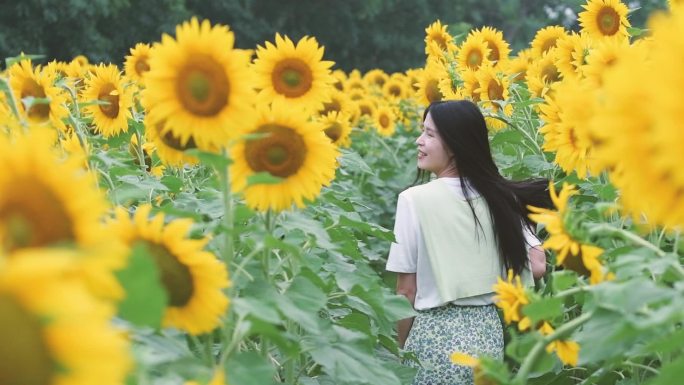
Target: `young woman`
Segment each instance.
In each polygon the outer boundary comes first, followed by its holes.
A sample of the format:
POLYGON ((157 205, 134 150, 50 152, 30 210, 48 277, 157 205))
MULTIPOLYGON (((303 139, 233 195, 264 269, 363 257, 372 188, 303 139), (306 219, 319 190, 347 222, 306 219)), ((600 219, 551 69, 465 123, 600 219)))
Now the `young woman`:
POLYGON ((397 292, 407 297, 418 313, 416 317, 398 322, 399 345, 415 353, 421 363, 413 385, 436 385, 473 384, 473 374, 470 368, 450 363, 449 355, 457 350, 475 356, 485 355, 503 359, 503 329, 493 302, 492 285, 510 269, 531 284, 533 277, 541 277, 545 271, 545 255, 531 229, 526 205, 551 207, 547 180, 510 181, 501 176, 492 158, 485 121, 477 106, 471 102, 463 100, 432 103, 424 113, 423 131, 416 141, 418 148, 417 165, 423 178, 427 172, 437 176, 433 181, 407 189, 399 195, 394 229, 396 241, 391 247, 386 269, 398 273, 397 292))

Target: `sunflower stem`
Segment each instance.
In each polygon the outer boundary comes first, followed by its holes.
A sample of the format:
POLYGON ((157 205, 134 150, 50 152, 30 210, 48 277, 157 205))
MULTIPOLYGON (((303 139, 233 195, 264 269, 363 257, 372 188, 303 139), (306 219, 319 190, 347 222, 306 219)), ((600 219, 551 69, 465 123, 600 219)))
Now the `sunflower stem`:
POLYGON ((135 130, 136 144, 136 154, 143 174, 147 173, 147 166, 145 162, 143 149, 142 144, 142 138, 140 134, 137 130, 135 130))
POLYGON ((592 235, 603 234, 617 236, 634 244, 640 246, 644 247, 653 251, 657 255, 663 257, 666 253, 662 249, 635 234, 620 228, 616 228, 607 224, 598 224, 590 227, 590 232, 592 235))
POLYGON ((589 312, 583 314, 576 318, 566 323, 557 329, 552 333, 538 340, 526 357, 512 382, 516 384, 521 384, 525 383, 534 365, 543 352, 548 344, 554 341, 564 337, 588 321, 594 313, 589 312))

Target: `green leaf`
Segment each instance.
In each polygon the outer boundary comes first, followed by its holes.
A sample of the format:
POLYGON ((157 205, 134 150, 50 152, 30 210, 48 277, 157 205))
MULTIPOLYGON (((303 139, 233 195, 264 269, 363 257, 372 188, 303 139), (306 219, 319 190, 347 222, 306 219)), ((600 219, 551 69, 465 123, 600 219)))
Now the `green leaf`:
POLYGON ((266 359, 255 352, 243 352, 230 357, 227 361, 225 369, 226 379, 226 384, 253 385, 267 385, 274 384, 274 379, 275 371, 272 365, 266 359))
POLYGON ((343 169, 351 171, 360 171, 367 174, 374 174, 373 170, 369 167, 367 163, 357 153, 350 150, 342 149, 339 151, 343 154, 337 159, 343 169))
POLYGON ((339 224, 344 226, 348 226, 352 228, 356 229, 364 233, 381 239, 387 241, 391 242, 395 241, 395 239, 393 231, 384 228, 378 225, 366 222, 359 220, 352 219, 345 215, 340 215, 339 220, 339 224))
POLYGON ((633 37, 638 37, 648 32, 649 31, 648 29, 644 29, 633 27, 628 27, 627 30, 628 34, 633 37))
POLYGON ((518 144, 523 141, 523 137, 521 133, 517 130, 504 130, 496 133, 493 137, 490 142, 491 146, 496 146, 500 145, 504 143, 511 143, 518 144))
POLYGON ((270 323, 273 324, 282 324, 282 319, 280 315, 274 307, 272 301, 264 299, 260 297, 244 296, 235 298, 232 300, 231 305, 233 309, 236 313, 241 315, 255 317, 270 323))
POLYGON ((646 384, 649 385, 669 385, 681 383, 682 379, 684 376, 684 356, 680 356, 675 360, 671 362, 664 364, 660 370, 660 374, 656 378, 646 384))
POLYGON ((576 285, 578 279, 576 273, 568 270, 563 270, 561 271, 556 271, 552 273, 552 278, 551 282, 553 287, 554 292, 559 292, 570 288, 576 285))
POLYGON ((119 316, 136 325, 160 328, 167 301, 167 294, 162 286, 157 266, 149 255, 146 247, 141 243, 135 244, 129 257, 128 266, 124 269, 115 273, 125 292, 125 296, 119 305, 119 316))
POLYGON ((327 302, 327 295, 317 286, 308 279, 299 274, 294 279, 286 291, 285 296, 291 300, 296 307, 314 314, 324 307, 327 302))
POLYGON ((259 172, 248 176, 247 181, 247 186, 251 186, 261 184, 277 184, 282 182, 283 178, 278 177, 271 174, 267 172, 259 172))
POLYGON ((177 193, 181 191, 183 187, 183 183, 182 179, 179 178, 171 175, 166 175, 161 178, 161 183, 168 188, 169 191, 173 193, 177 193))
POLYGON ((563 299, 554 297, 546 297, 532 302, 524 306, 522 310, 523 314, 527 316, 531 319, 532 325, 534 325, 538 322, 544 320, 550 320, 563 314, 563 299))
POLYGON ((200 162, 206 165, 214 168, 220 170, 224 169, 233 163, 231 159, 221 154, 212 152, 205 151, 197 149, 190 149, 185 151, 185 153, 191 156, 195 157, 200 160, 200 162))

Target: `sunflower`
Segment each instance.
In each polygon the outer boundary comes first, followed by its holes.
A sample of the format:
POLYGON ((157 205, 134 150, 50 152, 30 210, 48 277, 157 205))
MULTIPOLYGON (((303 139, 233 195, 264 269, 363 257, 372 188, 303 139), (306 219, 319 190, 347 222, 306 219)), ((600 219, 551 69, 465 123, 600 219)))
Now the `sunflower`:
POLYGON ((426 106, 433 102, 443 100, 444 96, 440 90, 439 85, 440 80, 445 77, 448 77, 448 74, 441 63, 430 59, 426 64, 425 68, 421 72, 418 84, 418 89, 416 96, 418 103, 426 106))
POLYGON ((212 27, 208 20, 200 22, 195 18, 176 27, 176 39, 164 34, 161 43, 156 43, 150 53, 149 63, 150 69, 145 76, 145 88, 142 95, 143 104, 148 113, 151 125, 163 122, 163 134, 178 139, 181 146, 186 146, 191 138, 200 149, 221 148, 229 140, 237 137, 241 128, 249 122, 252 113, 253 93, 252 73, 249 68, 251 52, 234 49, 234 34, 225 26, 217 25, 212 27))
POLYGON ((128 119, 132 119, 131 109, 133 106, 133 94, 131 88, 124 88, 121 76, 118 68, 114 65, 102 65, 95 67, 95 74, 87 79, 85 89, 81 97, 88 102, 98 101, 103 104, 95 104, 84 107, 84 113, 92 117, 97 130, 105 137, 112 137, 128 130, 128 119))
POLYGON ((582 76, 584 67, 587 63, 587 57, 592 48, 591 39, 585 34, 578 34, 573 32, 560 38, 557 42, 557 47, 555 51, 555 64, 563 79, 576 79, 582 76))
POLYGON ((156 265, 160 275, 161 284, 167 294, 168 301, 163 320, 163 327, 175 327, 194 335, 210 332, 220 324, 220 318, 228 308, 229 300, 223 291, 230 285, 226 266, 211 253, 203 250, 209 239, 194 240, 186 236, 193 223, 191 219, 175 219, 164 225, 164 214, 160 213, 150 218, 151 205, 140 205, 131 220, 126 210, 120 207, 115 210, 116 218, 111 224, 111 228, 126 245, 142 244, 146 246, 149 256, 156 265))
POLYGON ((293 203, 298 207, 304 207, 304 199, 314 200, 323 186, 329 184, 335 176, 337 150, 330 140, 316 124, 307 120, 304 114, 294 114, 282 105, 274 104, 270 109, 264 108, 259 112, 257 122, 247 133, 264 134, 261 138, 238 142, 231 151, 234 162, 231 166, 231 173, 234 177, 233 191, 243 191, 247 205, 260 211, 272 210, 279 211, 291 208, 293 203), (280 179, 277 183, 248 185, 249 177, 258 173, 267 173, 280 179))
POLYGON ((528 206, 530 219, 544 226, 550 237, 544 242, 543 247, 557 252, 556 265, 564 267, 584 275, 590 275, 590 284, 598 284, 611 276, 603 273, 603 267, 597 257, 602 254, 603 250, 595 246, 583 244, 576 240, 567 230, 565 223, 569 214, 568 207, 568 201, 570 197, 578 193, 574 186, 564 183, 558 195, 552 181, 550 187, 551 198, 557 210, 552 210, 530 206, 528 206))
POLYGON ((404 99, 408 96, 409 92, 406 86, 406 81, 403 76, 391 76, 385 83, 382 88, 383 93, 386 98, 390 100, 397 101, 404 99))
POLYGON ((620 204, 638 221, 645 219, 651 224, 672 228, 684 225, 684 207, 681 197, 684 186, 684 174, 681 168, 681 149, 684 138, 681 127, 682 98, 678 96, 684 81, 681 70, 676 63, 681 63, 684 50, 684 13, 676 11, 668 15, 662 14, 651 19, 649 25, 653 38, 652 42, 632 45, 618 62, 603 74, 603 92, 601 96, 602 105, 592 122, 591 131, 598 144, 596 150, 597 158, 611 168, 610 180, 620 191, 620 204))
POLYGON ((81 140, 75 132, 71 131, 63 136, 60 140, 60 143, 63 151, 69 160, 79 165, 84 168, 88 169, 88 160, 89 146, 84 136, 82 144, 81 140))
POLYGON ((518 56, 508 61, 504 67, 509 77, 511 77, 511 81, 514 82, 526 81, 526 74, 529 66, 529 62, 526 57, 518 56))
POLYGON ((476 70, 483 64, 489 62, 489 58, 491 50, 488 48, 488 44, 480 33, 470 33, 460 48, 457 55, 459 68, 463 69, 467 68, 472 70, 476 70))
POLYGON ((469 98, 476 103, 480 102, 480 93, 476 91, 481 88, 479 82, 477 71, 466 69, 461 74, 463 81, 462 97, 469 98))
POLYGON ((506 282, 498 276, 497 282, 493 287, 495 294, 494 301, 496 306, 502 310, 506 324, 510 324, 513 322, 520 322, 525 318, 522 313, 522 308, 530 302, 525 290, 522 284, 520 276, 513 274, 512 270, 509 270, 506 282))
POLYGON ((36 125, 50 125, 62 131, 66 129, 63 120, 70 114, 66 105, 67 98, 63 91, 54 85, 57 73, 53 70, 47 70, 33 69, 30 60, 23 60, 9 68, 8 72, 10 80, 10 86, 14 95, 17 99, 17 107, 21 115, 25 116, 30 123, 36 125), (33 98, 40 99, 34 102, 33 98))
MULTIPOLYGON (((483 107, 491 111, 493 115, 497 115, 501 109, 497 101, 502 103, 508 99, 510 82, 507 76, 499 72, 491 65, 481 66, 476 75, 479 87, 474 91, 479 94, 479 98, 483 103, 483 107)), ((487 126, 495 131, 506 127, 506 123, 496 118, 486 116, 487 126)), ((502 111, 506 116, 512 115, 512 106, 508 103, 502 111)))
POLYGON ((561 75, 555 63, 555 57, 556 59, 555 48, 542 56, 542 58, 532 63, 527 70, 526 79, 530 92, 537 97, 543 97, 550 91, 553 84, 561 80, 561 75))
POLYGON ((130 55, 126 56, 124 67, 126 75, 130 78, 139 83, 142 83, 144 74, 150 70, 149 59, 151 47, 149 44, 139 43, 130 49, 130 55))
POLYGON ((424 40, 425 42, 425 53, 432 56, 441 57, 444 52, 451 54, 456 51, 457 47, 452 36, 447 32, 447 25, 442 25, 440 21, 437 20, 425 29, 426 36, 424 40))
POLYGON ((359 71, 355 69, 349 75, 345 83, 344 87, 346 91, 351 91, 357 89, 365 92, 366 88, 366 83, 363 79, 359 71))
POLYGON ((510 49, 508 44, 504 39, 502 32, 490 27, 484 27, 471 33, 480 35, 487 45, 489 52, 487 59, 493 63, 494 67, 498 67, 506 63, 509 59, 510 49))
POLYGON ((90 65, 89 59, 84 55, 76 55, 72 60, 72 61, 77 63, 82 67, 86 67, 89 65, 90 65))
POLYGON ((586 65, 584 68, 584 74, 591 84, 597 87, 601 87, 603 83, 603 76, 606 71, 617 64, 624 55, 625 51, 631 48, 627 40, 611 39, 603 39, 597 43, 595 47, 590 51, 586 58, 586 65))
POLYGON ((564 365, 577 366, 580 347, 578 343, 574 341, 568 340, 555 340, 549 344, 546 348, 547 352, 551 353, 555 351, 558 357, 564 365))
POLYGON ((463 98, 463 81, 461 77, 456 73, 448 74, 447 72, 447 76, 443 76, 439 81, 438 86, 440 91, 443 96, 443 99, 450 100, 463 98))
POLYGON ((364 97, 356 101, 356 104, 358 112, 358 120, 362 120, 366 122, 371 122, 375 121, 377 113, 377 103, 370 97, 364 97))
POLYGON ((531 43, 531 54, 530 58, 534 58, 536 60, 543 57, 546 54, 552 49, 555 48, 559 39, 566 35, 566 32, 564 28, 559 26, 548 26, 537 31, 534 38, 531 43))
POLYGON ((406 78, 409 86, 413 92, 414 93, 416 93, 419 89, 419 85, 418 85, 420 81, 422 71, 424 71, 420 68, 414 68, 406 71, 406 78))
POLYGON ((629 10, 627 6, 619 0, 589 0, 588 3, 582 6, 586 10, 578 14, 578 19, 583 31, 593 38, 616 37, 625 39, 629 37, 627 30, 630 26, 627 16, 629 10))
POLYGON ((374 125, 378 133, 379 133, 383 136, 388 137, 394 135, 396 124, 396 115, 390 106, 386 105, 382 105, 377 108, 375 118, 374 125))
POLYGON ((191 135, 183 145, 181 139, 175 135, 172 131, 164 129, 165 122, 163 121, 152 123, 146 115, 144 123, 146 128, 145 135, 148 143, 152 143, 156 150, 157 155, 163 164, 173 167, 179 168, 185 165, 195 165, 200 161, 196 158, 183 152, 186 150, 197 148, 194 138, 191 135))
POLYGON ((388 81, 389 77, 383 70, 379 69, 372 69, 363 75, 363 80, 366 84, 368 88, 375 87, 382 89, 383 85, 388 81))
POLYGON ((109 385, 117 385, 125 382, 126 375, 132 364, 127 342, 123 334, 109 325, 115 310, 111 304, 96 300, 79 281, 67 278, 74 259, 65 250, 33 250, 20 252, 8 259, 0 270, 0 326, 0 374, 3 384, 57 384, 70 385, 94 383, 109 385))
POLYGON ((0 166, 4 170, 0 175, 0 244, 8 251, 32 247, 43 247, 65 244, 88 245, 102 238, 100 220, 107 208, 105 199, 96 186, 96 181, 77 164, 60 162, 56 150, 52 148, 53 139, 51 134, 42 130, 35 130, 26 136, 18 134, 13 141, 0 136, 0 166))
POLYGON ((67 69, 68 67, 68 63, 63 62, 55 60, 52 60, 43 67, 42 71, 51 72, 55 74, 56 80, 63 79, 68 77, 67 69))
POLYGON ((336 90, 341 91, 345 91, 344 87, 347 79, 347 75, 346 74, 343 70, 337 69, 332 71, 332 75, 334 78, 333 86, 336 90))
POLYGON ((348 147, 350 144, 349 136, 352 129, 350 124, 350 120, 346 113, 341 113, 334 111, 332 111, 320 117, 317 121, 320 127, 333 144, 340 146, 348 147))
POLYGON ((580 178, 584 178, 589 174, 596 175, 600 170, 599 164, 596 160, 592 150, 593 142, 589 127, 594 116, 600 107, 595 104, 597 99, 591 85, 585 81, 577 81, 567 80, 555 85, 553 94, 546 97, 546 104, 541 106, 542 120, 547 123, 538 131, 544 135, 544 150, 555 152, 555 161, 567 174, 575 170, 580 178))
POLYGON ((329 99, 317 113, 322 116, 326 115, 330 112, 346 113, 349 114, 354 107, 347 93, 333 89, 329 95, 329 99))
POLYGON ((330 72, 330 68, 334 63, 330 61, 323 61, 324 48, 312 37, 303 37, 296 45, 286 36, 276 35, 275 45, 267 41, 264 47, 259 46, 257 50, 257 57, 254 63, 254 69, 258 76, 255 85, 259 90, 259 97, 262 102, 267 103, 275 101, 283 103, 289 108, 295 108, 312 111, 318 110, 323 102, 325 102, 330 87, 335 83, 335 79, 330 72))

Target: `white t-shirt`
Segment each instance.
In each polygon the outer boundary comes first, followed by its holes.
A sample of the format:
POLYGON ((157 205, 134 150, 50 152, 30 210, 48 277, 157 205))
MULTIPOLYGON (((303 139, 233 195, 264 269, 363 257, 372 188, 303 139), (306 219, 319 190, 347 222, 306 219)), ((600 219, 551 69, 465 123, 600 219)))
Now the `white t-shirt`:
MULTIPOLYGON (((386 267, 388 271, 407 273, 416 273, 417 288, 414 306, 416 310, 422 310, 440 306, 444 303, 440 298, 430 264, 426 245, 421 232, 417 215, 409 194, 399 193, 394 230, 396 243, 392 243, 386 267)), ((464 298, 452 302, 457 305, 472 306, 490 305, 493 301, 493 293, 464 298)), ((448 187, 461 199, 465 199, 461 187, 461 178, 442 178, 448 187)), ((525 239, 529 249, 542 243, 524 224, 523 228, 525 239)), ((471 186, 467 186, 469 198, 480 196, 471 186)))

